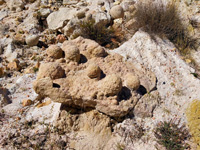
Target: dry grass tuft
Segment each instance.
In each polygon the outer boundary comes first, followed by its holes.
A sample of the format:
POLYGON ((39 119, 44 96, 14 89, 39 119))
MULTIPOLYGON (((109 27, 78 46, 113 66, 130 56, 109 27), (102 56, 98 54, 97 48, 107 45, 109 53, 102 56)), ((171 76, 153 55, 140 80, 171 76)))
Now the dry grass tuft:
POLYGON ((161 37, 166 37, 175 44, 182 54, 185 55, 187 54, 190 48, 195 48, 195 43, 196 41, 190 37, 188 33, 189 33, 188 29, 186 29, 182 22, 181 18, 178 13, 177 11, 178 9, 174 1, 171 1, 165 4, 163 0, 158 0, 153 2, 150 0, 145 0, 147 1, 139 2, 137 4, 137 10, 135 14, 135 18, 137 22, 139 27, 143 27, 144 30, 152 35, 155 34, 160 36, 161 37))

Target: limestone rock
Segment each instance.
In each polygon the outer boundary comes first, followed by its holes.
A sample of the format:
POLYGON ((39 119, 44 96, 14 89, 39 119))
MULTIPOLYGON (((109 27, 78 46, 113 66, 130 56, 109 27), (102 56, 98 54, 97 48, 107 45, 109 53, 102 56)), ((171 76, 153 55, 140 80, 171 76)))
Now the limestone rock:
POLYGON ((129 87, 136 90, 140 84, 138 79, 132 81, 133 77, 137 76, 142 73, 137 70, 134 66, 124 61, 122 56, 115 54, 108 54, 105 49, 95 42, 91 40, 80 37, 74 40, 65 41, 62 45, 62 49, 65 53, 65 58, 62 58, 63 61, 59 61, 48 63, 41 64, 39 71, 38 76, 33 86, 37 94, 42 98, 49 97, 52 101, 61 103, 65 105, 75 109, 80 108, 83 110, 91 109, 95 109, 103 113, 112 117, 122 117, 128 114, 133 108, 139 99, 136 95, 137 91, 130 90, 126 86, 127 74, 131 74, 129 78, 131 81, 129 87), (68 63, 63 63, 66 61, 68 63))
POLYGON ((63 5, 69 5, 76 4, 80 1, 78 0, 63 0, 63 5))
POLYGON ((65 53, 65 58, 68 60, 78 62, 80 61, 80 52, 77 46, 72 45, 70 46, 69 44, 68 46, 62 47, 62 48, 65 53))
POLYGON ((46 17, 51 13, 50 9, 46 8, 41 8, 39 11, 41 17, 46 17))
POLYGON ((19 71, 21 68, 19 60, 17 60, 15 59, 14 61, 9 63, 7 67, 9 68, 7 69, 19 71))
POLYGON ((105 48, 104 48, 98 44, 98 43, 94 41, 89 39, 85 39, 81 37, 78 38, 74 40, 70 41, 68 41, 64 42, 62 47, 64 47, 68 45, 75 44, 77 45, 80 51, 82 51, 82 52, 86 57, 90 59, 90 58, 95 57, 103 57, 107 56, 107 52, 106 52, 105 48))
POLYGON ((75 9, 65 8, 60 8, 59 10, 50 14, 47 18, 47 20, 48 28, 52 30, 56 30, 61 28, 65 26, 69 20, 70 20, 75 16, 73 15, 77 12, 76 11, 75 9))
POLYGON ((119 5, 115 5, 117 6, 113 6, 110 11, 110 13, 111 17, 115 19, 122 18, 124 17, 124 12, 123 8, 119 5))
POLYGON ((98 78, 99 80, 101 73, 101 69, 99 68, 100 67, 94 64, 90 64, 87 69, 87 73, 88 77, 93 78, 98 78))
POLYGON ((41 64, 39 70, 38 74, 37 79, 48 77, 50 77, 52 79, 56 79, 61 78, 65 76, 65 72, 59 64, 55 63, 43 63, 45 64, 41 64))
POLYGON ((140 85, 140 81, 138 77, 133 74, 129 73, 128 73, 125 78, 126 78, 126 83, 127 87, 131 89, 132 90, 137 90, 138 89, 140 85))
POLYGON ((160 99, 158 91, 153 91, 150 93, 145 94, 140 100, 139 100, 134 109, 134 115, 138 117, 144 118, 147 117, 151 117, 153 116, 153 112, 156 107, 158 106, 160 99))
POLYGON ((57 59, 64 57, 63 55, 64 53, 60 47, 56 45, 53 45, 49 46, 46 52, 48 56, 48 57, 52 58, 57 59))
POLYGON ((10 62, 14 61, 17 57, 18 54, 17 53, 15 50, 14 44, 12 42, 8 44, 4 49, 4 54, 3 55, 6 59, 7 60, 10 62))
POLYGON ((87 112, 80 115, 70 114, 66 111, 62 111, 58 120, 56 124, 56 126, 59 130, 68 132, 73 131, 75 132, 76 136, 76 138, 70 139, 69 144, 69 148, 72 149, 80 150, 93 149, 104 149, 105 147, 109 142, 110 138, 112 138, 112 135, 110 123, 110 118, 107 116, 95 110, 94 110, 87 112), (84 138, 78 138, 81 137, 84 136, 84 138))
POLYGON ((24 4, 22 0, 7 0, 6 3, 9 8, 9 9, 13 11, 14 10, 22 10, 22 9, 24 6, 24 4))
POLYGON ((39 40, 39 36, 37 35, 30 35, 26 37, 26 44, 30 46, 36 46, 38 44, 39 40))
POLYGON ((100 86, 99 88, 101 89, 100 94, 102 94, 106 96, 113 96, 118 94, 122 88, 122 82, 121 77, 120 79, 117 75, 113 74, 111 75, 109 75, 104 78, 101 82, 99 86, 100 86))
POLYGON ((26 106, 30 106, 32 104, 32 100, 28 99, 26 99, 22 101, 22 105, 25 107, 26 106))
POLYGON ((85 11, 82 10, 78 12, 77 13, 76 15, 78 19, 81 19, 85 17, 85 11))

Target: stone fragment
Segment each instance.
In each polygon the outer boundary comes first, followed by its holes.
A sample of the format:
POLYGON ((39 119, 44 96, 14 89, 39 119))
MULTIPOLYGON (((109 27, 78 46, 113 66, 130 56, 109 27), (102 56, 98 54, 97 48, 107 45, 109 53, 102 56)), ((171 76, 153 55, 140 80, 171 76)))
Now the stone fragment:
POLYGON ((63 5, 69 5, 76 4, 80 1, 78 0, 63 0, 63 5))
POLYGON ((39 70, 38 74, 37 79, 45 78, 46 77, 51 77, 49 78, 54 79, 63 78, 65 76, 65 72, 59 64, 51 62, 47 63, 45 63, 41 64, 39 70))
POLYGON ((65 58, 68 60, 78 62, 80 61, 80 52, 77 46, 72 45, 68 45, 62 48, 65 53, 65 58))
POLYGON ((81 19, 85 17, 85 11, 82 10, 78 12, 77 13, 76 15, 78 19, 81 19))
POLYGON ((36 46, 38 44, 39 40, 39 36, 37 35, 28 35, 26 38, 26 44, 30 46, 36 46))
POLYGON ((25 42, 25 36, 22 34, 16 34, 14 37, 14 42, 18 44, 24 44, 25 42))
POLYGON ((47 50, 46 51, 46 52, 48 56, 49 57, 55 59, 59 59, 63 57, 64 57, 64 53, 60 47, 56 45, 53 45, 49 46, 47 50))
POLYGON ((147 117, 151 117, 153 116, 153 112, 154 110, 157 106, 159 104, 160 98, 158 91, 153 91, 150 93, 145 94, 140 100, 139 98, 139 100, 135 107, 133 112, 135 116, 143 118, 147 117))
POLYGON ((9 43, 7 47, 4 48, 4 52, 3 56, 5 57, 7 61, 12 62, 16 59, 18 54, 15 50, 14 44, 13 43, 9 43))
POLYGON ((123 8, 119 5, 115 5, 117 6, 113 6, 110 11, 110 13, 111 17, 115 19, 122 18, 124 17, 124 12, 123 8))
POLYGON ((16 70, 17 71, 21 70, 21 68, 19 60, 15 59, 12 63, 11 61, 7 66, 8 69, 12 70, 16 70))
POLYGON ((7 0, 6 3, 10 10, 15 11, 13 10, 18 10, 16 11, 21 10, 24 8, 24 4, 22 0, 7 0))
POLYGON ((2 67, 0 67, 0 77, 3 77, 4 75, 4 68, 2 67))
POLYGON ((140 81, 138 77, 135 75, 131 73, 128 73, 125 78, 126 82, 126 85, 129 89, 133 90, 137 90, 138 89, 140 85, 140 81))
POLYGON ((26 106, 30 106, 32 104, 32 100, 28 99, 26 99, 22 101, 22 105, 25 107, 26 106))
POLYGON ((97 78, 99 79, 101 74, 101 70, 98 65, 92 64, 90 64, 87 69, 87 73, 88 77, 92 78, 90 79, 97 78))
POLYGON ((41 8, 39 11, 39 15, 42 17, 46 18, 51 12, 49 8, 41 8))
POLYGON ((56 41, 62 43, 66 40, 65 36, 63 34, 59 34, 56 38, 56 41))

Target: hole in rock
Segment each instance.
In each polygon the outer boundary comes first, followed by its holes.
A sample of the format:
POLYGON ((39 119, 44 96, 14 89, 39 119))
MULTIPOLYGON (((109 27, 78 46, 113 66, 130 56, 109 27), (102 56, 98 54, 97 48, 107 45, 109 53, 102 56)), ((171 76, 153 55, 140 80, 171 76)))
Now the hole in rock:
POLYGON ((132 96, 131 91, 131 90, 126 87, 122 87, 122 90, 119 92, 118 97, 118 101, 125 100, 127 100, 132 96))
POLYGON ((102 70, 101 72, 100 79, 102 79, 106 77, 106 76, 102 70))
POLYGON ((53 88, 60 88, 60 85, 55 83, 53 83, 53 88))
POLYGON ((48 45, 41 41, 39 41, 37 45, 38 47, 42 48, 43 47, 48 48, 48 45))
POLYGON ((140 86, 137 91, 139 94, 144 95, 148 92, 147 91, 145 87, 141 85, 140 86))
POLYGON ((81 55, 80 59, 80 63, 86 63, 87 62, 87 58, 83 55, 81 53, 80 57, 81 55))

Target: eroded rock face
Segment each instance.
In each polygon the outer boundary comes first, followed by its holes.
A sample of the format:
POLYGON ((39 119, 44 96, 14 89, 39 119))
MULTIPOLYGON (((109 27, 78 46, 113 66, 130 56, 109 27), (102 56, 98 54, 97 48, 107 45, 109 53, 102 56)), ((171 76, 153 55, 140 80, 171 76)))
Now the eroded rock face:
POLYGON ((85 108, 92 108, 104 113, 110 116, 115 117, 122 117, 128 113, 134 106, 137 101, 140 94, 136 91, 140 85, 140 79, 136 76, 141 73, 131 65, 124 61, 122 57, 118 54, 110 55, 107 53, 105 49, 92 40, 84 39, 80 37, 74 40, 63 42, 62 49, 65 53, 65 61, 55 62, 49 62, 41 64, 37 78, 37 79, 34 83, 34 88, 37 94, 42 97, 47 97, 51 98, 55 102, 62 103, 71 107, 84 109, 85 108), (132 81, 133 77, 135 79, 132 81))
POLYGON ((76 134, 76 138, 71 139, 69 142, 69 148, 78 150, 95 149, 105 149, 105 147, 109 142, 112 137, 112 134, 110 124, 110 118, 107 116, 95 110, 90 111, 79 115, 67 114, 69 113, 63 110, 60 115, 58 120, 55 124, 56 129, 57 127, 59 131, 69 132, 74 131, 76 134), (80 138, 80 137, 84 137, 85 138, 80 138))

